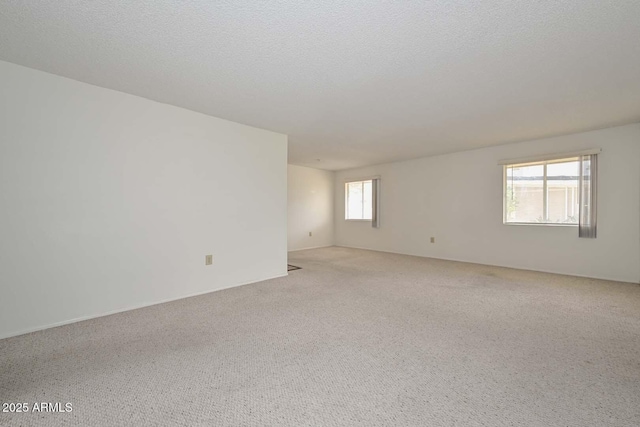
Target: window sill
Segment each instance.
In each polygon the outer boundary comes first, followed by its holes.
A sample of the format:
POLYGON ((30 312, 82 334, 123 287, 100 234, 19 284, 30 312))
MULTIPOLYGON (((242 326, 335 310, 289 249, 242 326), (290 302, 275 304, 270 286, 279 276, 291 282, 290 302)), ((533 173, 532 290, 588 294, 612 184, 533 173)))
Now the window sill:
POLYGON ((547 227, 578 227, 578 224, 556 223, 537 223, 515 222, 503 222, 503 225, 514 226, 524 226, 547 227))
POLYGON ((372 220, 370 219, 345 219, 345 221, 354 222, 372 222, 372 220))

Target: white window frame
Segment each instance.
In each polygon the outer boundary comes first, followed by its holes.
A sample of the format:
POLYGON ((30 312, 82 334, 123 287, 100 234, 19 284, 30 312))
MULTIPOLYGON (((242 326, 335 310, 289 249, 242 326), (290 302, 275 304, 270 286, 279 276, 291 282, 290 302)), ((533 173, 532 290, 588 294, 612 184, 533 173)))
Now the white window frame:
POLYGON ((344 189, 345 193, 344 200, 345 204, 344 217, 345 221, 356 222, 366 222, 370 223, 372 228, 376 229, 380 229, 380 211, 381 177, 380 175, 376 175, 372 176, 347 178, 344 181, 344 189), (348 184, 355 182, 365 182, 367 181, 371 181, 372 187, 371 201, 372 205, 372 219, 347 219, 348 199, 348 184))
POLYGON ((348 190, 349 184, 358 183, 362 183, 363 190, 362 194, 363 194, 362 200, 363 206, 363 213, 364 211, 364 182, 374 181, 375 177, 368 177, 370 178, 356 179, 352 179, 346 180, 344 184, 345 198, 345 210, 344 217, 345 221, 368 222, 372 222, 373 219, 367 219, 347 218, 348 214, 349 200, 349 192, 348 190))
POLYGON ((507 187, 508 183, 507 172, 508 168, 512 167, 533 166, 543 165, 543 209, 542 207, 543 218, 548 219, 549 210, 548 203, 548 190, 547 167, 549 164, 562 163, 566 163, 574 161, 580 162, 580 157, 572 156, 574 157, 564 157, 546 160, 521 163, 511 163, 503 165, 503 225, 525 225, 542 226, 565 227, 578 227, 578 223, 537 222, 521 222, 507 221, 508 212, 507 211, 508 206, 507 199, 507 187))
MULTIPOLYGON (((548 202, 546 188, 547 183, 546 174, 546 164, 555 163, 572 159, 579 159, 583 156, 594 155, 600 154, 602 150, 598 148, 573 152, 551 154, 514 159, 499 160, 498 164, 503 166, 503 204, 502 211, 503 225, 557 227, 581 227, 580 224, 566 223, 553 223, 513 222, 507 222, 507 171, 508 167, 540 164, 544 164, 544 190, 545 197, 543 200, 545 207, 548 202)), ((582 192, 578 186, 578 193, 582 192)))

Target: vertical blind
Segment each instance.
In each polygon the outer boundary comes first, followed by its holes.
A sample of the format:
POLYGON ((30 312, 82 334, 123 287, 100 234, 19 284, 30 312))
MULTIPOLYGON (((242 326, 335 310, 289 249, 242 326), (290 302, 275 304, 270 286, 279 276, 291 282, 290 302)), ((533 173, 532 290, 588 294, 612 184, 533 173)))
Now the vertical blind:
POLYGON ((379 187, 380 179, 376 178, 372 180, 372 228, 379 228, 379 187))
POLYGON ((597 168, 598 158, 597 154, 581 155, 580 162, 580 197, 579 220, 579 237, 584 238, 596 238, 597 234, 597 213, 596 209, 597 203, 597 168))

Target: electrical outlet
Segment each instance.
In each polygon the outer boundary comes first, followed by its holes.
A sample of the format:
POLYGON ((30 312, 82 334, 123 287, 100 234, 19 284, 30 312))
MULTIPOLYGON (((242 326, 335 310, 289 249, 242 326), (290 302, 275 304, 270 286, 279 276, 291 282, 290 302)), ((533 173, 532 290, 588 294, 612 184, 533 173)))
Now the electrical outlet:
POLYGON ((309 233, 309 237, 312 237, 312 233, 311 230, 309 233))
POLYGON ((213 261, 213 256, 211 255, 206 255, 205 258, 205 265, 212 265, 213 261))
POLYGON ((435 243, 435 237, 431 237, 430 239, 430 243, 435 243))

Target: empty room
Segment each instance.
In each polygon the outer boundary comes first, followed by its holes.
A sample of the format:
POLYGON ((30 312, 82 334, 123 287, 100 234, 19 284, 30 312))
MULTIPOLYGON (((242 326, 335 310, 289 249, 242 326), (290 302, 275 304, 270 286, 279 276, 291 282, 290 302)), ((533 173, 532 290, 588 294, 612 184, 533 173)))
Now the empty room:
POLYGON ((0 426, 640 426, 640 2, 632 0, 500 1, 239 1, 5 0, 0 7, 0 426))

